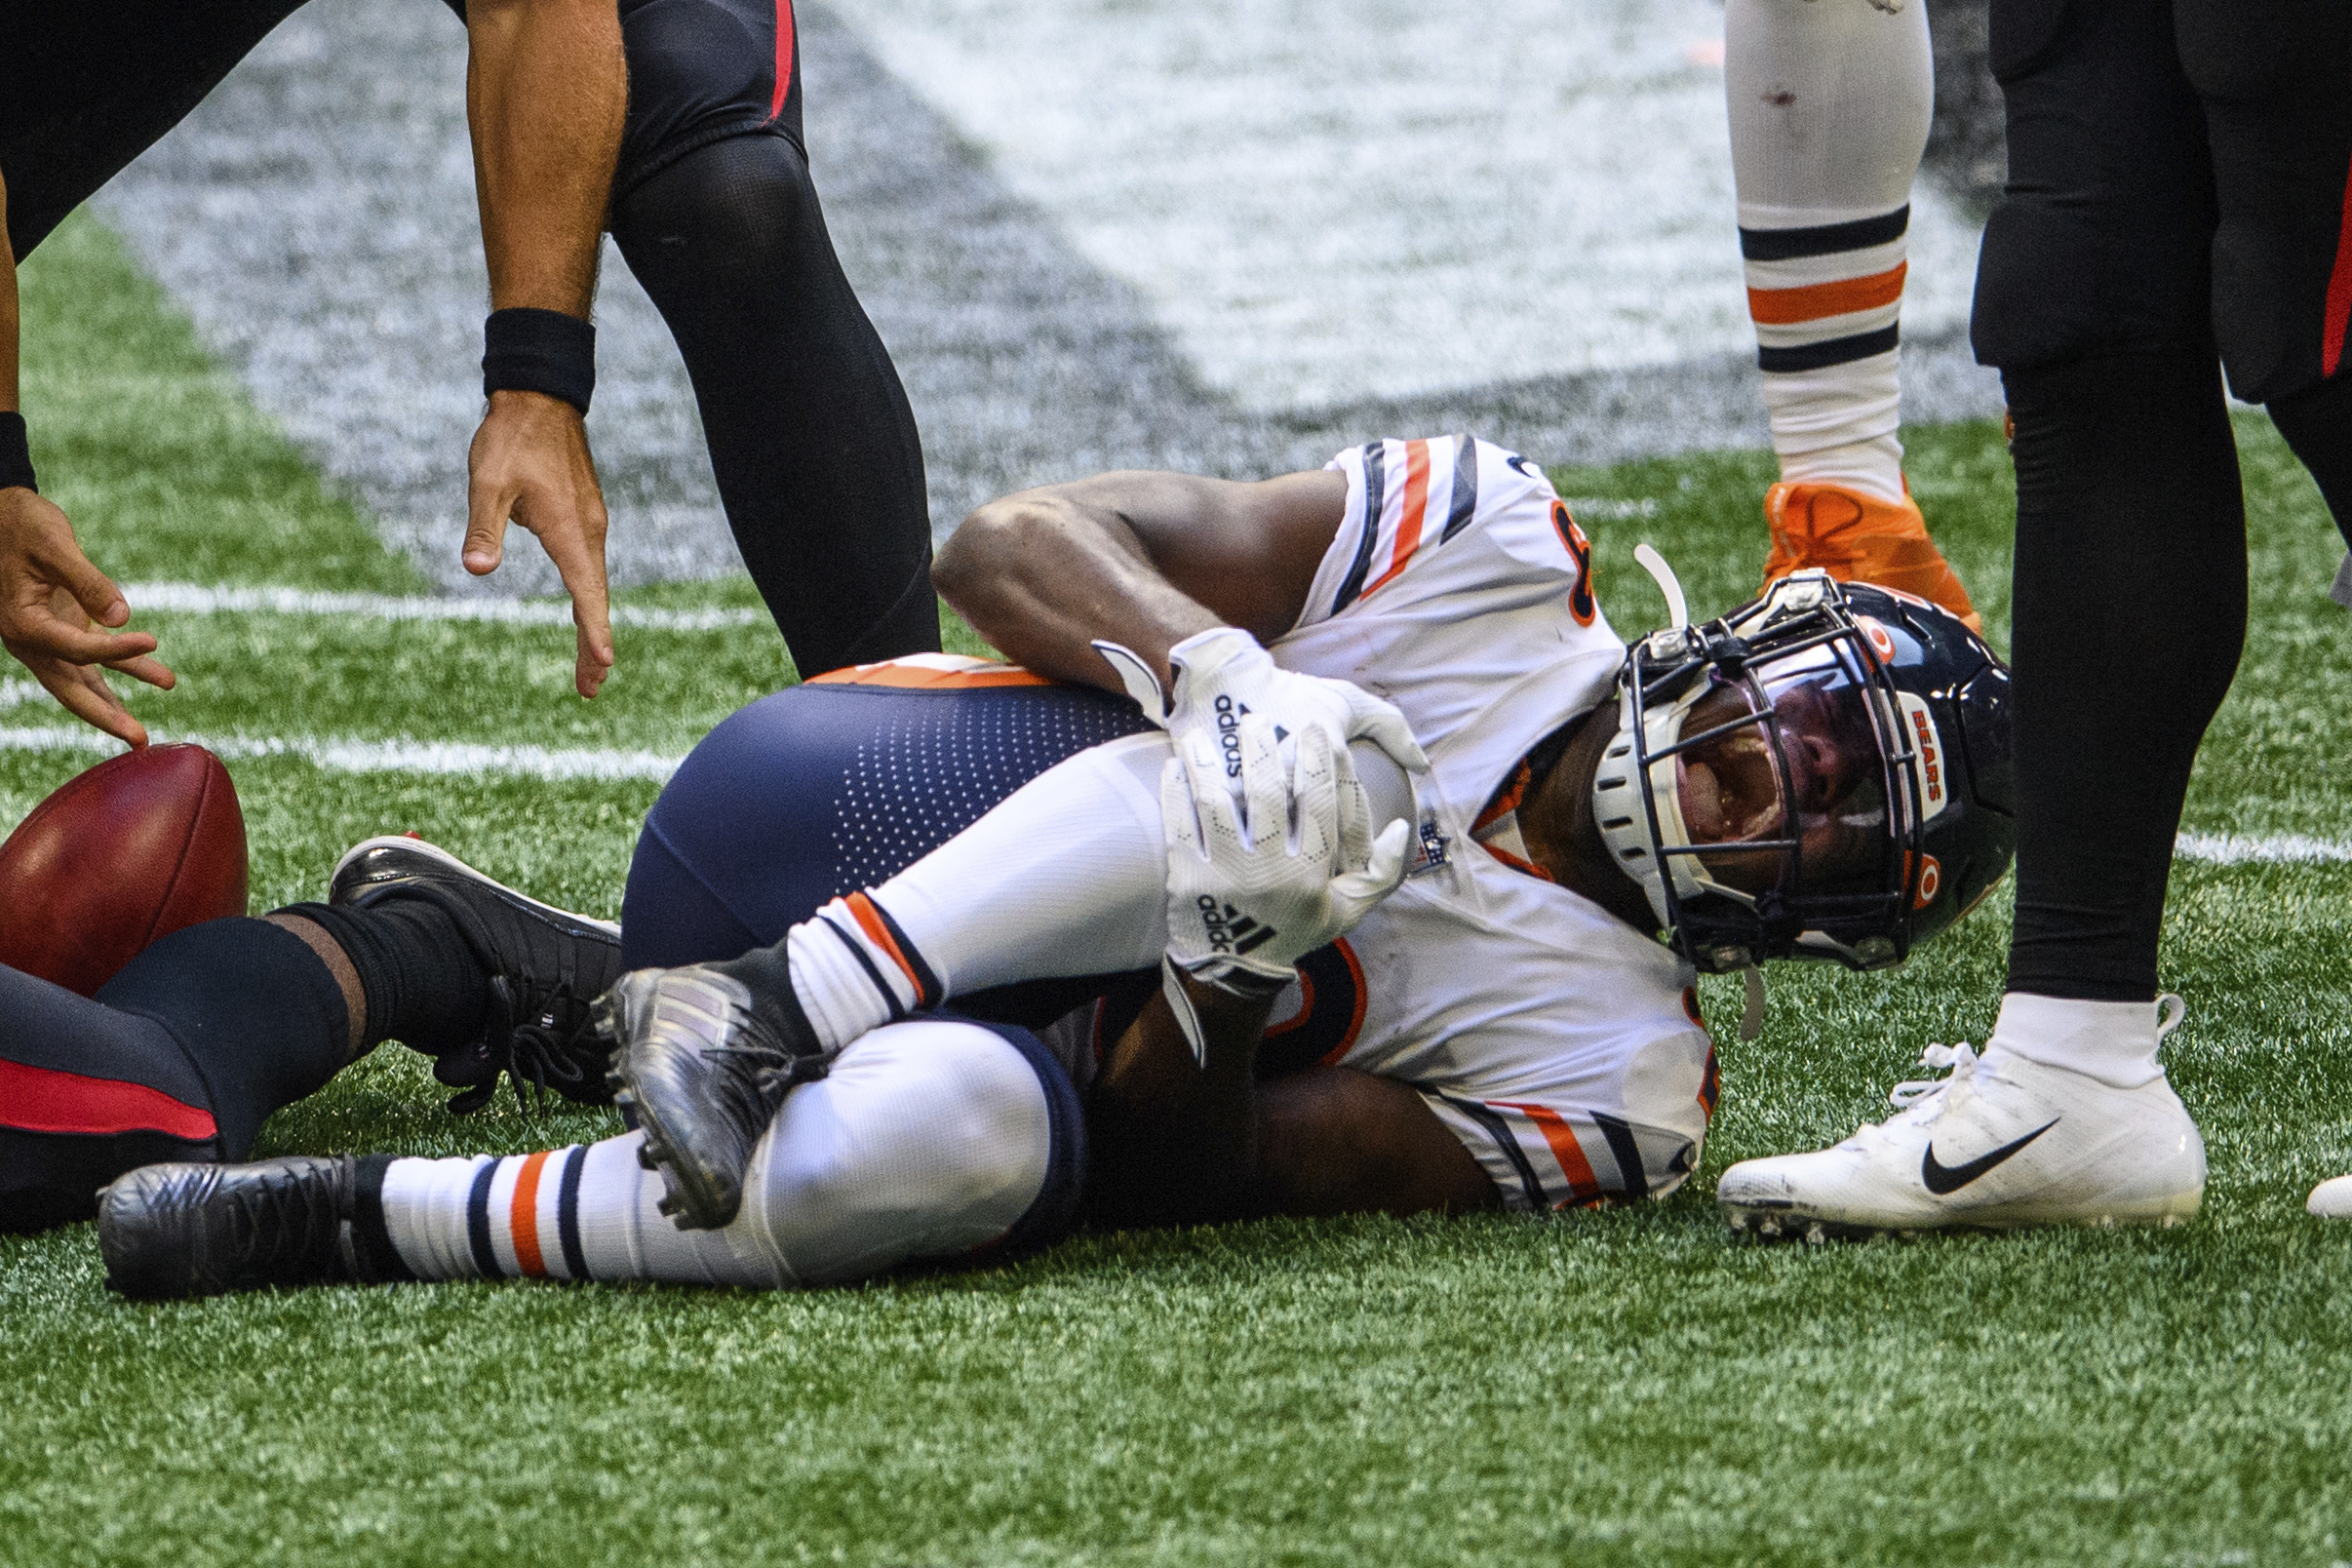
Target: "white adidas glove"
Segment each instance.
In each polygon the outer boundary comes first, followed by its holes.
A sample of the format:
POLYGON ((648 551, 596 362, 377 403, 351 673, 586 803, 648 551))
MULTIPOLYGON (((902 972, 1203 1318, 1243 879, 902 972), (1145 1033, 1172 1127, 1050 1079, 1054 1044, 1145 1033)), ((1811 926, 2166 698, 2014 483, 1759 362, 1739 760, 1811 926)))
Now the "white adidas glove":
POLYGON ((1206 983, 1235 991, 1268 990, 1289 981, 1299 958, 1349 931, 1402 881, 1410 825, 1399 818, 1372 836, 1368 802, 1347 752, 1316 726, 1297 733, 1294 765, 1284 769, 1272 719, 1253 713, 1238 719, 1231 751, 1200 731, 1176 737, 1177 754, 1162 769, 1161 802, 1168 847, 1169 963, 1206 983), (1228 783, 1229 765, 1239 773, 1239 810, 1228 783))
MULTIPOLYGON (((1424 772, 1430 764, 1399 709, 1348 682, 1284 670, 1248 632, 1227 625, 1196 634, 1173 646, 1168 656, 1176 672, 1173 695, 1162 694, 1156 676, 1137 654, 1120 645, 1099 640, 1092 645, 1114 668, 1147 716, 1178 737, 1196 733, 1229 737, 1243 715, 1256 714, 1270 719, 1291 737, 1318 727, 1342 756, 1351 740, 1367 738, 1409 772, 1424 772)), ((1240 795, 1238 763, 1229 744, 1224 752, 1227 787, 1237 799, 1240 795)))

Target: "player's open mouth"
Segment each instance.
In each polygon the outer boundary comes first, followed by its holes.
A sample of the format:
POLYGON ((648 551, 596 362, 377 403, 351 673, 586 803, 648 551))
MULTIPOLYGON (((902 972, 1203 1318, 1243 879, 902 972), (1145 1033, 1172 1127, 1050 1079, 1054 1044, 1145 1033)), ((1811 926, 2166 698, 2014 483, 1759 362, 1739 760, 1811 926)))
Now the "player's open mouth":
MULTIPOLYGON (((1782 789, 1772 747, 1760 724, 1748 724, 1706 740, 1677 757, 1677 785, 1685 825, 1693 843, 1732 843, 1778 835, 1784 820, 1782 789)), ((1699 736, 1722 725, 1735 724, 1750 710, 1739 691, 1724 686, 1694 705, 1684 724, 1685 732, 1699 736)))

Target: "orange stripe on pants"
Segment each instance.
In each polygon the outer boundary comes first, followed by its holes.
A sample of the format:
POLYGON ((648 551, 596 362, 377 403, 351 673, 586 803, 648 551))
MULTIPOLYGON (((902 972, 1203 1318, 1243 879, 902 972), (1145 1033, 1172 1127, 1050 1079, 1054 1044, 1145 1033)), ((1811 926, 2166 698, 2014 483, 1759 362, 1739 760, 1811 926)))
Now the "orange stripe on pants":
POLYGON ((1747 289, 1750 317, 1756 324, 1779 326, 1793 325, 1878 308, 1901 300, 1908 262, 1874 275, 1788 289, 1747 289))
POLYGON ((1560 1116, 1548 1108, 1538 1105, 1496 1102, 1504 1108, 1519 1111, 1529 1118, 1543 1135, 1570 1187, 1574 1201, 1587 1202, 1601 1196, 1598 1182, 1572 1130, 1560 1116))
POLYGON ((543 1151, 528 1156, 518 1175, 510 1208, 510 1232, 520 1273, 526 1276, 546 1277, 546 1271, 537 1235, 536 1198, 541 1173, 550 1153, 543 1151))

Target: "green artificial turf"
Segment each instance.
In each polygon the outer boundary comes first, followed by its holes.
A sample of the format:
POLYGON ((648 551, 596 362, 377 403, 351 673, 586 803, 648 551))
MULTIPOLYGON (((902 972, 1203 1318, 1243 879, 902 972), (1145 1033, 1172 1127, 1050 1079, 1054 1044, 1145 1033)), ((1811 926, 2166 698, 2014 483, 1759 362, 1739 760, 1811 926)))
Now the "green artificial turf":
MULTIPOLYGON (((1737 987, 1706 985, 1724 1066, 1722 1105, 1700 1175, 1664 1204, 1529 1219, 1294 1224, 1085 1237, 1021 1266, 796 1296, 529 1284, 320 1290, 155 1308, 107 1299, 88 1226, 0 1244, 0 1559, 12 1563, 2324 1563, 2352 1558, 2352 1234, 2300 1213, 2310 1183, 2352 1166, 2352 865, 2177 865, 2164 968, 2192 1009, 2169 1055, 2214 1161, 2205 1217, 2178 1232, 1943 1238, 1798 1250, 1734 1246, 1708 1201, 1726 1161, 1843 1136, 1930 1041, 1983 1038, 1996 1002, 2007 909, 2002 899, 1892 978, 1781 968, 1763 1039, 1736 1039, 1737 987)), ((43 469, 102 561, 123 577, 423 591, 219 375, 102 229, 78 220, 27 267, 28 396, 43 469)), ((188 685, 136 700, 149 723, 188 732, 468 740, 671 753, 788 668, 767 632, 631 633, 613 691, 594 705, 568 695, 567 630, 191 614, 154 618, 188 685)), ((2264 421, 2242 421, 2255 543, 2254 629, 2244 675, 2200 764, 2191 828, 2347 838, 2347 618, 2321 596, 2340 549, 2314 493, 2264 421)), ((262 905, 313 895, 344 843, 412 826, 537 893, 608 915, 650 785, 334 774, 282 757, 237 764, 262 905)), ((1603 604, 1624 632, 1661 613, 1632 545, 1659 542, 1705 612, 1753 584, 1769 456, 1744 453, 1555 472, 1564 494, 1653 504, 1646 516, 1592 522, 1603 604)), ((420 1060, 390 1048, 266 1130, 268 1151, 528 1149, 611 1131, 599 1113, 445 1115, 420 1060)), ((1912 431, 1910 476, 1998 642, 2006 639, 2007 461, 1992 428, 1912 431)), ((0 824, 90 762, 87 754, 0 750, 0 824)), ((757 603, 737 580, 645 590, 639 602, 682 608, 757 603)), ((0 725, 61 722, 20 704, 0 725)))

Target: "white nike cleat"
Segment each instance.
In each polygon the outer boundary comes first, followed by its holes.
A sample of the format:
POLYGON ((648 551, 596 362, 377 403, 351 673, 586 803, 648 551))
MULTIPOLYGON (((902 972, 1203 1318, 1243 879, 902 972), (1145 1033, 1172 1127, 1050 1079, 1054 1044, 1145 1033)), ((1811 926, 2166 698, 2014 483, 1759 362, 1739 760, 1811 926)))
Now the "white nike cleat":
MULTIPOLYGON (((1901 1083, 1890 1097, 1899 1114, 1825 1151, 1743 1161, 1727 1170, 1718 1186, 1718 1204, 1734 1231, 1764 1237, 1809 1240, 1954 1228, 2000 1230, 2050 1224, 2177 1224, 2197 1214, 2207 1167, 2200 1131, 2161 1072, 2131 1089, 2000 1049, 1981 1058, 1964 1044, 1928 1046, 1922 1065, 1949 1069, 1948 1077, 1901 1083)), ((2178 1023, 2177 1011, 2159 1037, 2178 1023)))
POLYGON ((2312 1191, 2307 1201, 2308 1212, 2317 1217, 2331 1219, 2352 1218, 2352 1174, 2331 1179, 2320 1184, 2312 1191))

